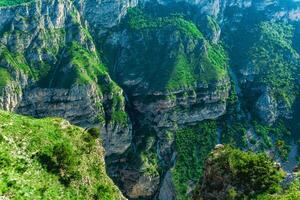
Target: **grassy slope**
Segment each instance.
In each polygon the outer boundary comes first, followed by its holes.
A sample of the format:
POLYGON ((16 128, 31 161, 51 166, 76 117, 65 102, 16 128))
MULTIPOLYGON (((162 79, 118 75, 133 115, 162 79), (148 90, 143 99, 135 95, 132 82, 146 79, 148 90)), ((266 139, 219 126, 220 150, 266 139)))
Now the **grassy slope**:
POLYGON ((48 118, 44 119, 34 119, 0 111, 0 196, 4 196, 13 199, 92 199, 92 198, 105 200, 120 199, 120 192, 106 174, 103 158, 103 150, 96 135, 86 132, 82 129, 71 125, 65 120, 48 118))

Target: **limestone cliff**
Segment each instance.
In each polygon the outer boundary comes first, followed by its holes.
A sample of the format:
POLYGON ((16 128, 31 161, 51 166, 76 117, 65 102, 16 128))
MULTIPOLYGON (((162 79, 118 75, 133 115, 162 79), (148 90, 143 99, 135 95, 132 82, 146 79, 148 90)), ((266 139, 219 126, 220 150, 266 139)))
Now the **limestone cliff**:
POLYGON ((82 20, 79 12, 71 1, 37 1, 18 6, 0 8, 0 39, 1 43, 0 50, 0 61, 1 71, 6 78, 1 87, 0 107, 8 110, 30 115, 37 117, 54 116, 64 117, 73 123, 85 127, 100 127, 107 155, 114 153, 123 153, 131 143, 131 123, 125 111, 125 101, 122 91, 110 78, 97 54, 93 39, 82 20))

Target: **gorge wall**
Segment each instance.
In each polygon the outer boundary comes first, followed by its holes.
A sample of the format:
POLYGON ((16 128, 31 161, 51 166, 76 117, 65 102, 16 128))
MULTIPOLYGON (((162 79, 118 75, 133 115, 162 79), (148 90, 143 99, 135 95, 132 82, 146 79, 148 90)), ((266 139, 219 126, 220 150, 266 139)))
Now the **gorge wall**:
POLYGON ((227 143, 241 148, 267 152, 273 157, 283 163, 295 159, 296 155, 289 157, 289 145, 294 144, 297 152, 299 116, 298 110, 299 100, 299 47, 296 35, 299 31, 300 14, 298 1, 263 0, 259 1, 246 0, 182 1, 159 0, 158 2, 128 0, 78 0, 70 1, 54 0, 50 1, 39 0, 19 5, 0 8, 0 108, 35 117, 58 116, 69 120, 74 124, 87 128, 97 128, 105 147, 107 171, 126 196, 131 199, 189 199, 202 172, 204 159, 217 143, 227 143))

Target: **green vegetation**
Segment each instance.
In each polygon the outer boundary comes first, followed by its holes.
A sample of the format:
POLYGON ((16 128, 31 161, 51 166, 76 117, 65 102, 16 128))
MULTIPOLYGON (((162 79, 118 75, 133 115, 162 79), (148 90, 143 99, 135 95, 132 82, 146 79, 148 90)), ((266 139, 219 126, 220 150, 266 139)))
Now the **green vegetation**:
POLYGON ((68 58, 63 60, 59 65, 71 65, 72 67, 67 71, 61 71, 61 69, 56 70, 55 66, 49 73, 47 77, 42 81, 50 85, 50 87, 57 87, 68 88, 75 84, 85 84, 96 83, 99 76, 106 75, 105 67, 100 61, 96 53, 89 51, 77 42, 73 42, 67 46, 65 52, 68 56, 68 58), (68 75, 65 74, 68 73, 68 75))
POLYGON ((203 169, 204 161, 207 156, 213 148, 216 143, 217 131, 216 122, 212 121, 206 121, 194 127, 184 129, 176 132, 175 139, 175 147, 177 154, 177 159, 175 167, 171 171, 176 190, 176 196, 178 200, 190 199, 187 193, 188 191, 188 186, 190 182, 197 183, 199 178, 203 175, 203 169))
MULTIPOLYGON (((116 109, 114 109, 114 112, 112 114, 112 119, 115 123, 116 122, 121 125, 127 125, 128 119, 128 117, 125 111, 120 110, 116 109)), ((119 101, 115 101, 115 103, 118 103, 123 102, 121 100, 119 101)))
POLYGON ((254 190, 254 195, 258 194, 262 192, 274 192, 278 190, 279 184, 283 177, 283 172, 279 170, 275 167, 273 162, 264 154, 256 154, 252 152, 244 152, 240 150, 235 149, 227 148, 222 156, 221 156, 214 161, 221 162, 221 166, 223 166, 225 170, 229 166, 229 170, 228 172, 236 182, 236 187, 244 188, 244 195, 249 196, 254 190))
POLYGON ((32 1, 34 0, 0 0, 0 7, 8 6, 12 6, 24 3, 27 3, 32 1))
POLYGON ((286 189, 282 189, 278 192, 274 194, 264 194, 260 195, 255 199, 258 200, 293 200, 300 199, 300 180, 298 179, 293 183, 286 189))
POLYGON ((6 47, 0 44, 0 60, 2 60, 2 59, 6 62, 7 62, 10 67, 14 70, 18 70, 33 77, 34 77, 34 75, 29 66, 25 58, 22 54, 18 53, 13 53, 9 51, 6 47))
POLYGON ((71 58, 71 63, 75 69, 76 72, 78 76, 77 77, 76 83, 89 83, 98 78, 96 77, 105 73, 105 69, 103 65, 100 64, 100 61, 97 56, 95 52, 90 52, 84 48, 79 43, 73 42, 71 46, 68 50, 68 52, 71 58))
POLYGON ((260 24, 258 34, 260 35, 260 39, 250 49, 249 53, 250 61, 249 65, 254 66, 254 69, 257 75, 255 77, 255 83, 259 85, 264 85, 271 89, 273 96, 285 102, 286 105, 290 107, 293 103, 297 92, 298 87, 295 80, 298 72, 297 66, 299 65, 300 61, 300 57, 292 45, 293 30, 292 26, 281 23, 265 22, 260 24))
POLYGON ((151 176, 159 176, 159 166, 156 149, 155 148, 155 137, 151 137, 151 136, 147 138, 144 145, 144 149, 141 152, 141 160, 142 164, 141 169, 146 175, 151 176))
POLYGON ((114 45, 105 46, 104 50, 108 58, 108 66, 110 66, 110 73, 115 80, 119 81, 119 85, 123 85, 126 80, 138 80, 142 78, 142 82, 133 88, 128 88, 128 92, 138 90, 139 93, 147 93, 150 91, 172 91, 184 88, 190 88, 200 83, 209 85, 214 83, 227 76, 227 55, 220 44, 213 44, 203 36, 201 32, 194 23, 182 15, 176 14, 168 14, 160 16, 156 16, 150 13, 146 10, 142 10, 138 8, 129 9, 128 15, 116 30, 122 32, 125 30, 128 35, 128 50, 114 45), (120 53, 125 56, 121 63, 120 61, 120 53))
POLYGON ((171 75, 172 79, 170 79, 166 87, 170 90, 182 87, 186 87, 190 86, 195 82, 195 78, 193 72, 193 65, 190 63, 185 55, 178 55, 176 60, 174 64, 175 64, 174 69, 171 75))
POLYGON ((290 138, 291 134, 290 130, 286 127, 285 123, 281 121, 279 121, 275 124, 272 126, 267 126, 254 121, 253 124, 254 130, 257 135, 262 138, 261 149, 262 150, 268 149, 274 146, 278 152, 281 159, 286 160, 288 156, 289 151, 289 147, 286 142, 288 142, 290 138), (275 139, 275 144, 273 144, 271 140, 272 135, 275 139))
POLYGON ((212 16, 208 16, 206 17, 207 23, 207 29, 211 29, 209 31, 213 33, 216 33, 220 31, 220 28, 218 23, 215 18, 211 17, 212 16))
POLYGON ((144 13, 143 11, 137 8, 134 8, 129 10, 128 15, 128 24, 131 29, 138 31, 138 30, 149 29, 156 29, 168 27, 173 28, 188 36, 199 39, 204 37, 200 31, 199 31, 197 27, 193 22, 185 20, 182 16, 178 15, 174 15, 167 17, 153 17, 144 13))
POLYGON ((223 77, 227 75, 226 67, 227 65, 227 56, 223 48, 219 45, 212 45, 205 41, 205 45, 207 49, 207 53, 202 54, 200 59, 195 57, 189 57, 183 53, 178 53, 174 63, 174 69, 172 70, 170 78, 166 87, 168 90, 172 90, 184 87, 186 88, 195 85, 195 83, 199 82, 208 84, 219 80, 223 77))
POLYGON ((0 67, 0 89, 6 86, 9 81, 11 80, 11 76, 7 70, 7 69, 0 67))
POLYGON ((105 167, 103 159, 104 154, 99 140, 92 130, 86 132, 82 129, 71 125, 66 121, 59 119, 34 119, 0 111, 0 196, 12 199, 99 199, 104 200, 121 199, 119 191, 105 173, 105 167))
MULTIPOLYGON (((276 192, 280 191, 280 183, 283 179, 284 173, 268 156, 262 153, 245 152, 228 146, 224 146, 214 150, 207 160, 205 167, 206 171, 203 182, 204 185, 199 185, 203 190, 202 192, 197 190, 194 196, 206 197, 211 197, 209 199, 213 199, 212 196, 219 194, 220 192, 224 194, 223 199, 253 199, 257 197, 257 195, 264 194, 273 194, 276 192)), ((198 197, 194 199, 200 199, 198 197)))
MULTIPOLYGON (((240 147, 242 148, 247 147, 246 135, 247 129, 247 124, 244 123, 240 121, 235 122, 231 123, 231 124, 226 121, 222 123, 222 143, 227 144, 229 144, 236 147, 240 147)), ((220 122, 222 120, 221 118, 220 122)))
POLYGON ((227 65, 228 59, 227 55, 225 51, 221 45, 213 44, 209 44, 208 42, 206 43, 207 47, 207 54, 204 54, 201 61, 201 68, 203 71, 199 74, 199 78, 202 82, 206 82, 207 83, 216 81, 226 76, 227 76, 227 65))

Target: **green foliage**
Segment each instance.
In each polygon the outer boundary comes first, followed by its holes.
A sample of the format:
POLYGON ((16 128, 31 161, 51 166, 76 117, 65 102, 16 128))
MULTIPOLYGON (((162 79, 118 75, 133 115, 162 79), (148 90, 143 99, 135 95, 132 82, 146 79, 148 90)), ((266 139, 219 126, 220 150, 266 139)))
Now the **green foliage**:
POLYGON ((0 0, 0 7, 8 6, 12 6, 20 4, 25 3, 31 2, 33 0, 0 0))
MULTIPOLYGON (((268 158, 265 154, 261 153, 245 152, 228 146, 223 149, 219 149, 214 152, 209 158, 213 164, 218 173, 222 173, 222 176, 227 177, 226 179, 230 184, 235 191, 239 191, 238 198, 236 199, 246 199, 257 195, 263 193, 272 193, 277 192, 280 188, 279 182, 283 179, 284 175, 283 171, 278 168, 274 165, 273 161, 268 158)), ((213 189, 218 189, 216 188, 210 188, 213 189)))
POLYGON ((272 146, 272 142, 270 137, 269 136, 269 132, 270 134, 271 127, 260 124, 255 121, 254 123, 254 127, 255 133, 263 139, 264 148, 270 148, 272 146))
POLYGON ((247 127, 245 123, 238 121, 230 124, 225 121, 226 122, 222 123, 222 143, 227 144, 238 147, 242 147, 242 148, 247 146, 247 142, 245 140, 247 129, 247 127))
POLYGON ((113 112, 112 116, 112 120, 121 124, 126 125, 128 120, 127 115, 125 112, 126 111, 119 110, 117 110, 113 112))
POLYGON ((105 166, 103 160, 103 150, 98 138, 78 127, 73 126, 64 120, 47 118, 45 119, 34 119, 0 111, 0 196, 12 199, 100 199, 102 200, 121 199, 120 192, 108 177, 105 172, 105 166))
POLYGON ((223 48, 219 45, 212 45, 208 43, 205 43, 207 48, 207 53, 201 54, 201 59, 197 58, 192 58, 183 53, 178 53, 178 54, 174 63, 174 68, 171 73, 171 77, 168 82, 167 86, 166 86, 168 90, 172 90, 184 87, 190 87, 197 82, 207 83, 207 84, 212 82, 217 81, 223 77, 226 76, 227 56, 223 48))
POLYGON ((285 160, 288 158, 289 148, 289 147, 286 142, 288 142, 290 138, 291 134, 290 130, 286 127, 285 123, 281 121, 279 121, 272 126, 269 126, 261 124, 254 120, 253 124, 254 130, 257 135, 262 138, 262 150, 268 149, 273 146, 275 146, 275 147, 278 152, 281 159, 285 160), (271 136, 273 136, 276 140, 274 145, 271 140, 271 136))
POLYGON ((295 98, 297 89, 297 85, 295 81, 298 71, 297 67, 300 62, 300 58, 298 54, 292 45, 293 30, 292 26, 281 23, 264 22, 261 23, 257 32, 260 36, 260 39, 250 48, 249 55, 250 62, 249 65, 253 66, 256 73, 255 80, 256 84, 268 86, 274 94, 275 97, 285 102, 287 106, 291 106, 295 98))
POLYGON ((189 182, 197 183, 198 179, 202 176, 203 170, 204 161, 205 159, 216 143, 217 131, 216 122, 212 121, 206 121, 194 127, 190 128, 183 129, 177 132, 175 136, 175 147, 177 154, 177 159, 175 167, 172 170, 172 175, 176 190, 176 196, 178 200, 190 199, 187 193, 188 187, 189 182))
POLYGON ((221 30, 220 29, 220 28, 217 21, 213 17, 209 16, 206 17, 207 23, 207 28, 210 29, 210 32, 215 33, 221 30))
POLYGON ((124 84, 128 80, 135 80, 144 79, 133 88, 126 88, 128 92, 137 91, 145 94, 151 91, 172 91, 184 88, 190 88, 200 84, 212 84, 227 76, 227 56, 221 44, 212 44, 204 38, 201 32, 195 24, 181 15, 175 14, 167 14, 158 16, 146 10, 135 8, 129 10, 128 15, 117 29, 122 33, 125 29, 128 34, 128 48, 124 49, 119 46, 113 46, 111 45, 105 46, 104 51, 107 52, 111 74, 114 79, 119 81, 120 85, 124 84), (120 63, 120 52, 124 56, 124 60, 120 63), (161 37, 165 39, 158 39, 161 37))
POLYGON ((260 195, 256 197, 256 200, 291 200, 295 200, 300 199, 300 182, 299 177, 297 180, 292 183, 289 187, 285 189, 280 189, 282 190, 274 194, 270 194, 268 193, 260 195))
POLYGON ((8 71, 7 70, 7 69, 0 67, 0 89, 6 86, 6 85, 10 80, 11 82, 11 77, 8 71))
POLYGON ((238 195, 237 191, 233 188, 230 188, 228 191, 229 200, 235 200, 236 199, 238 195))
POLYGON ((144 13, 143 11, 137 8, 133 8, 128 11, 128 24, 130 28, 134 30, 151 29, 157 29, 165 27, 171 27, 175 29, 188 36, 195 38, 203 38, 203 37, 202 33, 201 33, 193 22, 185 20, 182 16, 178 15, 172 15, 168 17, 153 17, 144 13))
POLYGON ((75 69, 77 76, 76 84, 77 83, 90 83, 94 80, 96 80, 97 76, 101 75, 105 73, 105 69, 103 65, 100 64, 100 61, 95 53, 96 52, 90 52, 84 48, 79 43, 73 42, 68 51, 71 59, 71 63, 75 69))
POLYGON ((265 191, 269 191, 272 192, 277 190, 278 184, 283 177, 283 174, 275 168, 273 163, 267 156, 263 154, 245 153, 241 151, 237 150, 232 150, 228 155, 228 160, 231 171, 233 176, 237 178, 238 184, 245 186, 246 190, 246 194, 250 195, 251 191, 255 191, 255 194, 265 191))
POLYGON ((172 79, 170 79, 167 86, 166 87, 170 90, 177 88, 190 86, 195 82, 195 78, 192 69, 193 65, 190 63, 189 62, 185 55, 178 55, 176 60, 175 63, 174 70, 173 70, 171 75, 172 79))
POLYGON ((144 173, 149 176, 158 176, 159 174, 159 166, 156 149, 154 148, 156 147, 155 143, 155 139, 156 138, 149 136, 145 142, 145 147, 141 153, 140 156, 141 156, 142 166, 141 168, 144 173))
POLYGON ((66 47, 66 53, 68 57, 64 59, 61 65, 72 65, 67 72, 63 72, 59 70, 55 71, 55 70, 51 71, 46 79, 49 83, 51 87, 59 87, 68 88, 74 84, 80 84, 78 85, 96 83, 99 76, 102 76, 106 74, 105 67, 100 61, 96 53, 89 51, 77 42, 73 42, 66 47))
POLYGON ((3 60, 8 63, 8 64, 12 69, 21 71, 26 74, 27 74, 32 77, 36 76, 34 74, 28 65, 26 60, 24 56, 22 54, 18 53, 13 53, 9 51, 6 47, 0 44, 0 60, 4 59, 3 60))
POLYGON ((200 78, 202 81, 207 83, 211 81, 215 81, 227 75, 227 68, 226 70, 228 59, 227 54, 221 45, 207 43, 207 54, 203 55, 201 62, 201 66, 203 70, 202 73, 203 73, 201 77, 200 78))

